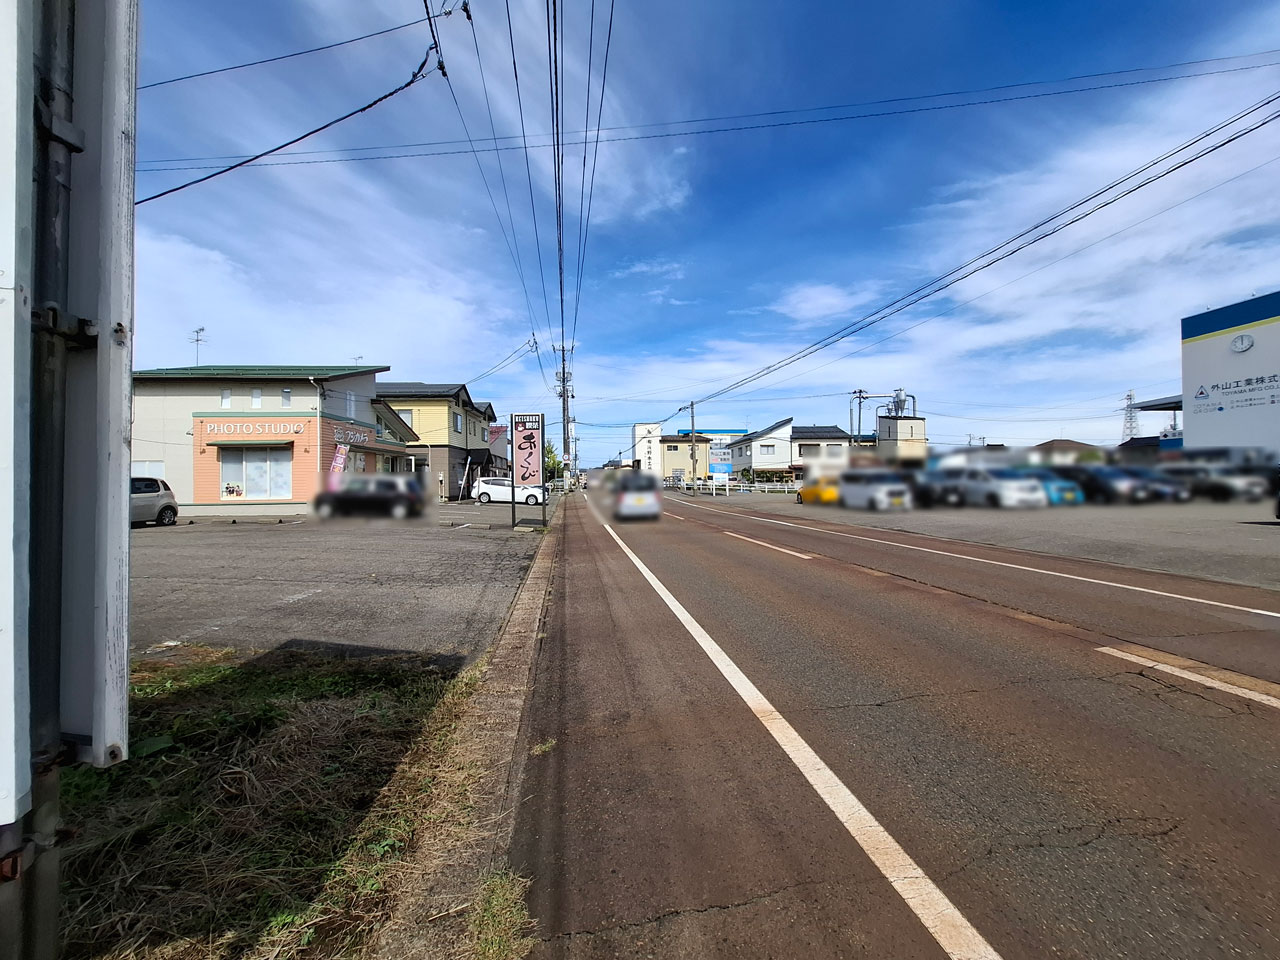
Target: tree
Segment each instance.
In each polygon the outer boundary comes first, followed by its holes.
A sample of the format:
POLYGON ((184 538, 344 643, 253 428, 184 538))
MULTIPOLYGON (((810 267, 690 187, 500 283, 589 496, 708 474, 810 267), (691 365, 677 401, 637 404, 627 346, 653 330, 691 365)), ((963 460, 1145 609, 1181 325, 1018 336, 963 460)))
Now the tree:
POLYGON ((548 480, 559 476, 563 468, 562 462, 553 444, 547 443, 544 450, 544 472, 548 480))

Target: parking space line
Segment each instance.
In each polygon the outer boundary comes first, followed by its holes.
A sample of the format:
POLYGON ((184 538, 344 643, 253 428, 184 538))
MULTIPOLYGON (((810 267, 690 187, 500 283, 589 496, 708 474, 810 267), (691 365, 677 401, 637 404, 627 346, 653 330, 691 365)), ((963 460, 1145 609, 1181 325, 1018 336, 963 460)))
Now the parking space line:
POLYGON ((869 542, 996 566, 1142 593, 1280 619, 1280 612, 1254 608, 1132 585, 962 554, 900 542, 813 527, 807 525, 719 509, 693 503, 685 503, 689 506, 736 517, 781 525, 851 539, 869 542))
POLYGON ((726 535, 755 544, 805 560, 812 559, 812 556, 794 551, 728 531, 723 531, 726 535))
POLYGON ((1154 660, 1108 646, 1100 646, 1094 650, 1173 675, 1183 679, 1238 696, 1278 709, 1280 709, 1280 699, 1240 686, 1222 681, 1175 666, 1154 660))
POLYGON ((951 960, 1001 960, 1000 956, 937 886, 777 710, 707 632, 615 532, 588 500, 590 511, 710 659, 796 767, 951 960))
POLYGON ((678 515, 672 514, 668 512, 665 515, 678 520, 684 521, 686 518, 678 515))

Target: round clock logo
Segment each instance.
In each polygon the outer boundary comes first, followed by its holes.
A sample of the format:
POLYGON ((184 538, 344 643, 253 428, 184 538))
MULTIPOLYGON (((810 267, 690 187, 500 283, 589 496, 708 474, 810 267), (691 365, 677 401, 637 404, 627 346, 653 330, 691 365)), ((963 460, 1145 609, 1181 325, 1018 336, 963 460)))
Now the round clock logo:
POLYGON ((1231 351, 1241 353, 1248 351, 1254 344, 1254 337, 1248 334, 1239 334, 1232 339, 1230 343, 1231 351))

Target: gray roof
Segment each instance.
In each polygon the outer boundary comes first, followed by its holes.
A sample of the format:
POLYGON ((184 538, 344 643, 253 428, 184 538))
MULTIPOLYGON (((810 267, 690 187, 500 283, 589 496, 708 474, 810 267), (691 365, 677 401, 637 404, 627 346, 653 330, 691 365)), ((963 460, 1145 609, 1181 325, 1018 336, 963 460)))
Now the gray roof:
POLYGON ((829 439, 848 440, 852 437, 846 430, 834 425, 810 425, 806 426, 792 426, 791 436, 793 440, 812 440, 829 439))
POLYGON ((202 365, 192 366, 135 370, 132 375, 136 379, 189 379, 194 380, 217 379, 306 379, 327 380, 364 374, 385 372, 391 369, 387 366, 249 365, 202 365))
POLYGON ((400 382, 378 381, 376 385, 376 393, 381 397, 453 397, 465 389, 465 384, 460 383, 446 384, 432 384, 420 382, 400 382))
POLYGON ((1182 394, 1178 394, 1132 404, 1134 409, 1146 411, 1181 411, 1183 407, 1183 398, 1182 394))
POLYGON ((749 433, 731 442, 734 445, 752 442, 762 437, 769 435, 783 426, 791 423, 793 418, 786 418, 760 430, 749 433))

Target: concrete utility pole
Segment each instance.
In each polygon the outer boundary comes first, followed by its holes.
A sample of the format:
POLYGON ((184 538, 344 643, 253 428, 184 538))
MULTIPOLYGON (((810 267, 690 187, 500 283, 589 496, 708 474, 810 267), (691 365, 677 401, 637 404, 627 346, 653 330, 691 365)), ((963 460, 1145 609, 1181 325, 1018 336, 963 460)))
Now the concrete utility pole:
POLYGON ((570 461, 570 400, 573 396, 571 385, 572 375, 568 368, 567 362, 568 350, 562 345, 558 348, 561 358, 560 370, 556 373, 557 385, 557 394, 560 398, 562 403, 562 457, 565 474, 564 488, 567 490, 570 461))
POLYGON ((129 463, 133 266, 133 193, 137 0, 105 4, 80 0, 13 0, 0 5, 0 306, 13 312, 0 337, 0 478, 0 536, 13 546, 0 561, 0 943, 4 957, 52 960, 58 953, 59 881, 59 769, 76 760, 109 767, 127 755, 129 463), (68 471, 65 450, 76 450, 75 466, 68 471))
POLYGON ((691 447, 690 451, 691 467, 691 473, 693 484, 693 491, 696 495, 697 489, 698 470, 697 461, 697 439, 695 419, 695 402, 690 402, 689 406, 691 430, 691 447))

